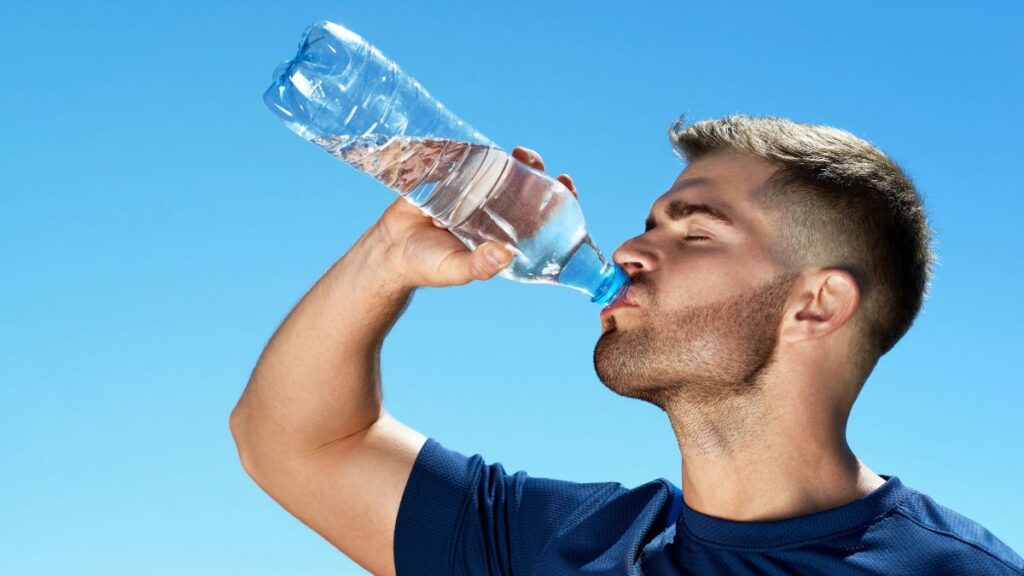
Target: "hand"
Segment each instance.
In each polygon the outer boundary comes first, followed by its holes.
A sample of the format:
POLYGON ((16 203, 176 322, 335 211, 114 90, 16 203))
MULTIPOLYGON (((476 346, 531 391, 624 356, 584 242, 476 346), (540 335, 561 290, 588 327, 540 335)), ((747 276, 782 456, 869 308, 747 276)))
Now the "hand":
MULTIPOLYGON (((473 280, 488 280, 507 266, 515 255, 512 247, 499 242, 485 242, 472 251, 442 225, 399 196, 387 209, 368 234, 383 252, 386 266, 390 267, 406 287, 412 288, 422 286, 437 287, 463 285, 473 280)), ((540 171, 545 170, 541 156, 528 148, 517 147, 512 152, 512 158, 540 171)), ((574 184, 568 175, 562 174, 557 179, 578 199, 574 184)))
MULTIPOLYGON (((527 148, 521 147, 513 148, 512 157, 541 172, 545 171, 545 166, 542 158, 537 152, 527 148)), ((568 174, 561 174, 555 179, 561 182, 578 200, 578 193, 571 178, 568 174)))

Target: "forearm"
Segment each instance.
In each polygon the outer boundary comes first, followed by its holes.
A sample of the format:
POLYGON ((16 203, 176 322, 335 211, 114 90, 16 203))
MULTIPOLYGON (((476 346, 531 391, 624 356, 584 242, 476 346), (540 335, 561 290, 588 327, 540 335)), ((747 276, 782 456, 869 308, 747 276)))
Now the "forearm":
POLYGON ((386 335, 412 297, 413 289, 403 284, 397 275, 385 267, 383 249, 370 228, 315 284, 286 318, 266 346, 232 415, 232 431, 239 443, 244 443, 261 455, 288 458, 358 432, 373 423, 381 414, 380 350, 386 335))

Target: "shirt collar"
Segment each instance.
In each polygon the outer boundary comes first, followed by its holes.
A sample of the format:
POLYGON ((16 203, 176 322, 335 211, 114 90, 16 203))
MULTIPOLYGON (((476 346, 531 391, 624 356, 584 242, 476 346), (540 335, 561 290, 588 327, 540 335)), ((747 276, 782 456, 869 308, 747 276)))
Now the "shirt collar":
POLYGON ((789 546, 843 532, 869 523, 900 505, 912 490, 902 484, 897 477, 881 475, 886 481, 883 485, 857 500, 839 507, 807 515, 776 521, 744 522, 721 519, 698 512, 688 507, 683 500, 679 524, 692 536, 710 545, 741 547, 776 547, 789 546))

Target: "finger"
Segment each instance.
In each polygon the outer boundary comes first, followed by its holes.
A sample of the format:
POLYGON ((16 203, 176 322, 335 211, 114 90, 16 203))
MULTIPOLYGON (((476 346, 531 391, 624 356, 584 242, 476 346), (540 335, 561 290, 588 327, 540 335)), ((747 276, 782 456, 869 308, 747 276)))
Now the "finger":
POLYGON ((441 285, 463 285, 475 280, 486 280, 491 278, 499 272, 511 262, 513 253, 510 247, 497 242, 489 242, 479 246, 471 252, 467 250, 461 250, 448 254, 439 264, 438 269, 441 285), (497 264, 490 257, 492 250, 496 251, 497 264))
POLYGON ((507 245, 496 242, 488 242, 477 247, 472 253, 469 265, 471 277, 480 280, 485 280, 491 278, 510 264, 514 256, 513 250, 507 245))
POLYGON ((542 157, 534 150, 523 147, 517 146, 512 153, 513 158, 523 162, 533 168, 541 171, 545 170, 545 166, 542 157))
POLYGON ((422 218, 427 217, 418 207, 414 205, 403 196, 398 196, 388 207, 385 211, 400 214, 404 217, 415 216, 422 218))
POLYGON ((568 190, 578 199, 578 192, 575 187, 574 182, 568 174, 562 174, 557 177, 557 180, 565 185, 568 190))

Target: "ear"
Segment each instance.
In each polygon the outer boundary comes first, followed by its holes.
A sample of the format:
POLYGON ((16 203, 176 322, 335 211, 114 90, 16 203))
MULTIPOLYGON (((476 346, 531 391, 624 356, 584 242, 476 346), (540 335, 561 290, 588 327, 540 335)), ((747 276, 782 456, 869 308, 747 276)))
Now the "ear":
POLYGON ((854 278, 849 272, 839 269, 817 269, 804 272, 793 284, 782 322, 780 336, 784 341, 795 342, 823 337, 841 328, 851 317, 859 305, 860 295, 859 288, 854 278))

